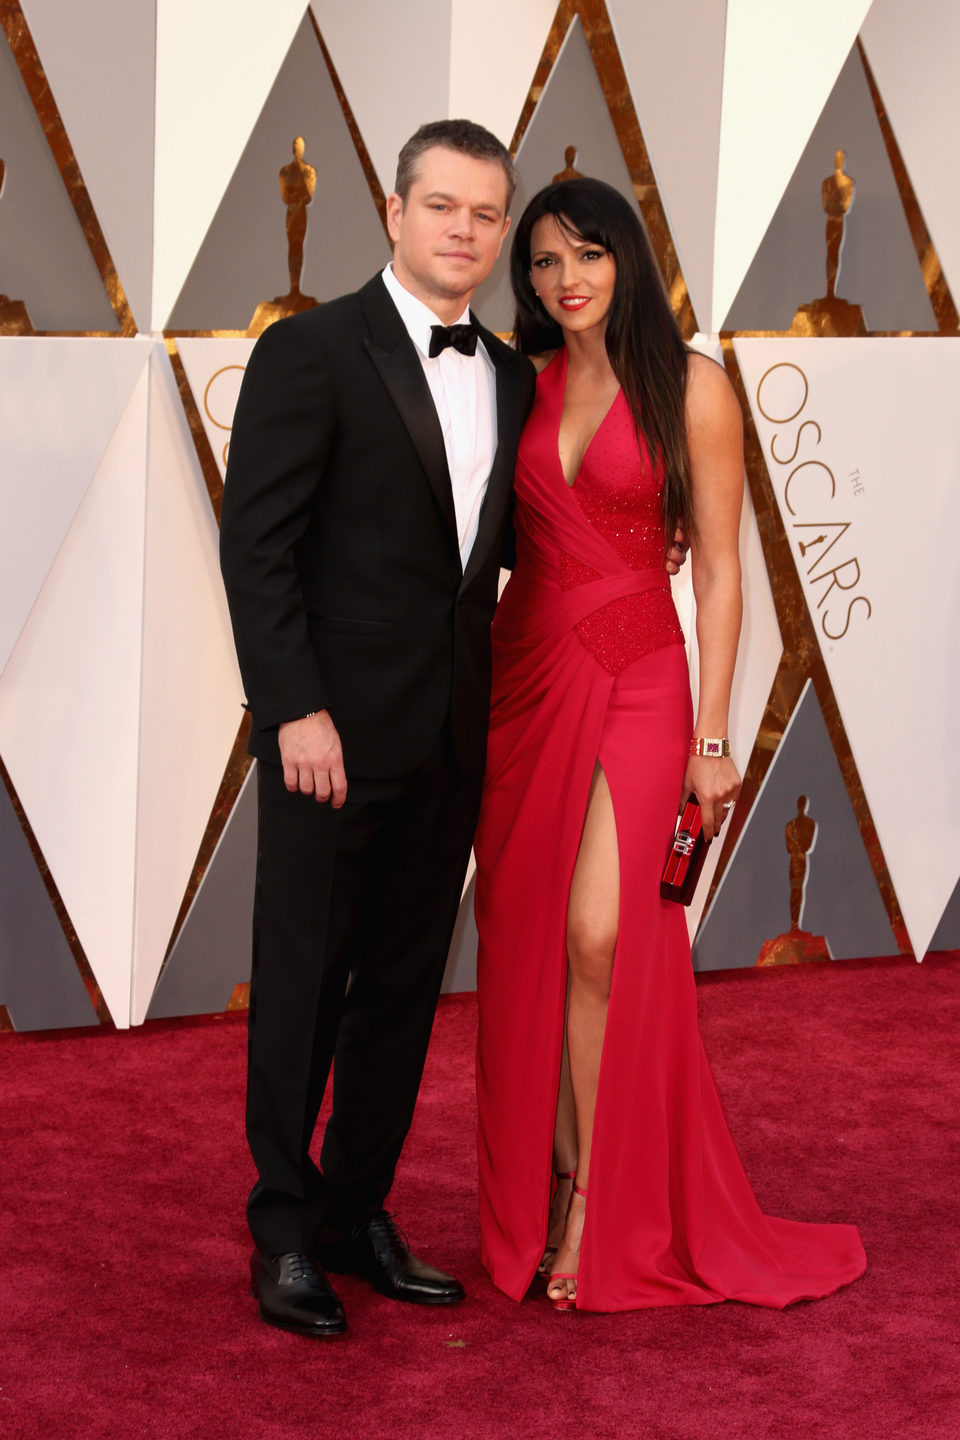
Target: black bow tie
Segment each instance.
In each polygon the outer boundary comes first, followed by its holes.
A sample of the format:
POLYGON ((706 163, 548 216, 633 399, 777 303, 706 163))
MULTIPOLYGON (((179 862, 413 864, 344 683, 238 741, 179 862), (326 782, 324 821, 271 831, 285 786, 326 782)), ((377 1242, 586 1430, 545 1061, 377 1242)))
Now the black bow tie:
POLYGON ((439 325, 431 325, 431 336, 429 350, 429 357, 434 358, 440 355, 445 348, 451 346, 465 356, 475 356, 478 338, 477 331, 471 323, 454 325, 447 327, 439 325))

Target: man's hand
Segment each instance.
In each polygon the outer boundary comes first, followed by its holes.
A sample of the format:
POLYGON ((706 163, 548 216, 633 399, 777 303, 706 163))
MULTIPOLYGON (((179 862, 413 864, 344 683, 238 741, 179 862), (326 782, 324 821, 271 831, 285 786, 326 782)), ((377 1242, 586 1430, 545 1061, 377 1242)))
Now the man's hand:
POLYGON ((678 525, 675 534, 673 542, 666 558, 665 567, 669 575, 676 575, 686 560, 688 548, 684 529, 682 525, 678 525))
POLYGON ((328 711, 322 710, 313 715, 279 724, 278 739, 286 788, 291 792, 299 791, 307 795, 313 794, 318 802, 330 801, 333 808, 341 808, 346 800, 347 784, 339 736, 328 711))

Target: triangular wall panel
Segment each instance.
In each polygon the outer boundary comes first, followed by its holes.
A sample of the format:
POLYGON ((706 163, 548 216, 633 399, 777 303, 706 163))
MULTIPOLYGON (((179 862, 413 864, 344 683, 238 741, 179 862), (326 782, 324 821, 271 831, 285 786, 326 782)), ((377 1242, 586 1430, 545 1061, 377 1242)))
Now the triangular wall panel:
POLYGON ((6 167, 0 197, 0 292, 25 304, 33 329, 38 330, 118 332, 119 326, 88 243, 3 30, 0 28, 0 155, 6 167))
POLYGON ((392 192, 399 149, 422 123, 447 117, 451 91, 451 0, 420 0, 414 5, 399 5, 393 0, 365 0, 361 20, 356 9, 337 0, 314 0, 313 10, 384 193, 392 192))
POLYGON ((727 0, 727 16, 720 149, 718 172, 712 319, 704 328, 719 330, 736 294, 870 6, 870 0, 790 0, 775 6, 759 0, 727 0))
POLYGON ((513 0, 488 0, 480 7, 471 0, 450 0, 452 18, 449 116, 465 116, 487 127, 509 147, 556 12, 556 0, 527 0, 520 6, 513 0))
POLYGON ((936 330, 937 326, 858 51, 855 46, 846 61, 723 326, 735 330, 788 330, 799 306, 826 294, 826 217, 821 204, 821 185, 834 171, 836 150, 845 151, 844 172, 855 182, 852 201, 845 222, 836 294, 861 308, 868 330, 936 330))
POLYGON ((673 0, 667 5, 638 5, 635 0, 607 0, 607 5, 634 104, 693 307, 705 330, 710 326, 713 279, 714 237, 723 76, 725 5, 713 0, 673 0))
POLYGON ((698 971, 755 966, 764 943, 790 931, 790 859, 785 830, 796 815, 799 796, 807 796, 807 814, 817 825, 816 839, 809 853, 800 927, 824 939, 834 960, 896 953, 897 948, 812 684, 807 681, 697 937, 693 963, 698 971))
POLYGON ((116 1024, 129 1024, 137 800, 148 372, 145 368, 0 679, 0 750, 37 841, 116 1024))
POLYGON ((199 6, 192 0, 157 0, 156 144, 152 329, 164 329, 172 308, 305 11, 304 0, 272 0, 268 7, 256 0, 206 0, 199 6))
POLYGON ((8 1012, 16 1031, 97 1025, 97 1017, 5 786, 0 785, 0 1003, 8 1012))
POLYGON ((960 296, 960 190, 954 180, 960 169, 960 88, 957 84, 957 58, 960 53, 960 9, 954 0, 915 0, 907 7, 899 0, 874 0, 862 30, 863 45, 925 220, 955 300, 960 296))
POLYGON ((936 338, 838 340, 744 339, 734 342, 759 439, 813 624, 914 951, 923 956, 960 875, 960 826, 953 718, 960 704, 956 667, 943 661, 956 653, 955 619, 960 608, 960 581, 955 563, 936 554, 931 564, 917 564, 908 547, 920 515, 924 534, 948 538, 960 533, 960 438, 955 419, 955 398, 960 386, 960 341, 936 338), (936 840, 931 839, 932 805, 935 809, 936 840))
POLYGON ((153 0, 83 0, 83 4, 67 5, 61 0, 22 0, 22 6, 45 72, 128 301, 140 331, 149 331, 153 240, 154 122, 154 89, 156 48, 156 7, 153 0))
POLYGON ((323 301, 358 288, 390 259, 390 249, 309 16, 303 18, 168 320, 173 330, 246 330, 258 303, 290 291, 286 213, 280 190, 279 170, 292 161, 292 143, 297 136, 305 140, 304 160, 316 171, 316 189, 306 211, 307 223, 300 291, 323 301))
POLYGON ((0 339, 0 622, 0 671, 6 662, 74 516, 111 439, 149 355, 149 341, 9 338, 0 339))
MULTIPOLYGON (((635 205, 637 199, 579 17, 571 25, 517 153, 518 187, 511 211, 518 216, 531 197, 564 169, 566 147, 577 147, 576 168, 583 174, 607 181, 635 205)), ((479 290, 473 307, 487 326, 502 332, 512 328, 514 307, 509 279, 509 235, 489 280, 479 290)))
POLYGON ((147 1019, 185 1015, 224 1012, 236 985, 250 981, 257 836, 257 779, 255 762, 250 768, 150 1000, 147 1019))

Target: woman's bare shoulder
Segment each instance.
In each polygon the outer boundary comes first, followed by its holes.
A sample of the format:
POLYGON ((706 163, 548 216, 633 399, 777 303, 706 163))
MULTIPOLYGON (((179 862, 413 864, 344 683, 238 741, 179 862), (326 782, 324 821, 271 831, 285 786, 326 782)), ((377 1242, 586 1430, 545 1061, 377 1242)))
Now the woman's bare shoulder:
POLYGON ((722 364, 694 350, 689 350, 687 360, 686 408, 688 421, 740 423, 742 419, 739 402, 731 382, 722 364))

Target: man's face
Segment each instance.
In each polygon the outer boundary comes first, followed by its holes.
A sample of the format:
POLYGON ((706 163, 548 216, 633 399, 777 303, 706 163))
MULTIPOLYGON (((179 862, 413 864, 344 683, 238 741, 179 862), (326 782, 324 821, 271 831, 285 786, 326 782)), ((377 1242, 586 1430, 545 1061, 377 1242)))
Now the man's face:
POLYGON ((423 152, 405 204, 395 192, 387 200, 388 233, 394 244, 393 269, 400 282, 448 323, 459 315, 474 289, 491 273, 510 223, 506 215, 507 181, 503 168, 495 161, 478 159, 443 146, 435 146, 423 152))

